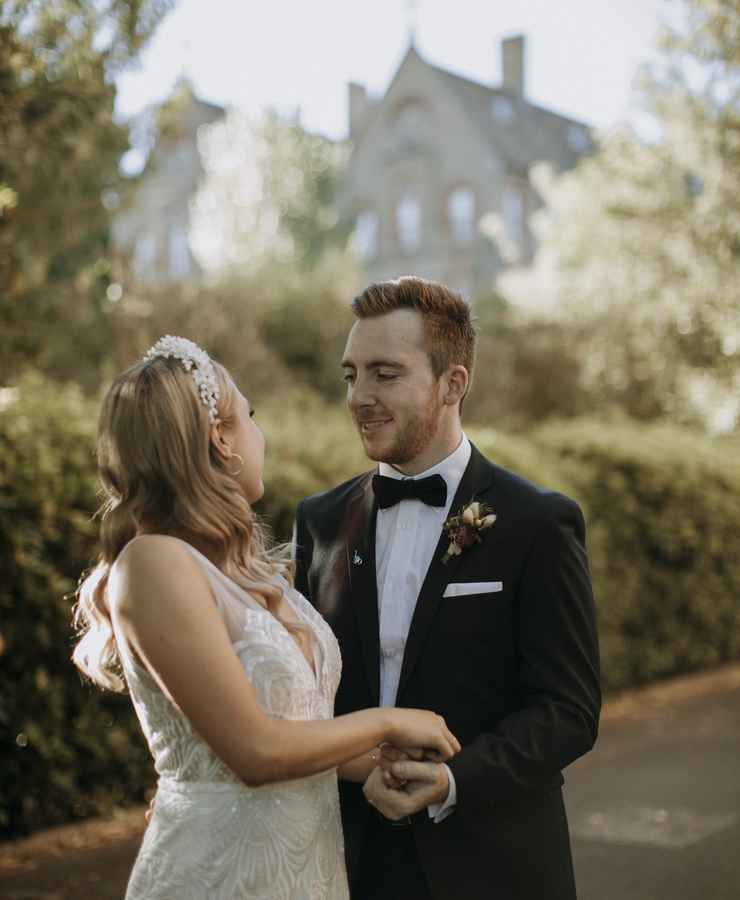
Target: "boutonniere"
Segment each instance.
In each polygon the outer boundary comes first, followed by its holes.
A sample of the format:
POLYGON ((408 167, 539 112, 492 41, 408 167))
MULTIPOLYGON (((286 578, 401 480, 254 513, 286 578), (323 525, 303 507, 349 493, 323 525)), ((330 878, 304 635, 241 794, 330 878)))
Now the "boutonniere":
POLYGON ((450 543, 442 559, 442 563, 446 563, 452 558, 461 554, 463 550, 475 543, 482 543, 481 532, 491 527, 497 519, 491 508, 484 503, 476 501, 464 506, 457 515, 449 517, 444 524, 443 529, 450 539, 450 543))

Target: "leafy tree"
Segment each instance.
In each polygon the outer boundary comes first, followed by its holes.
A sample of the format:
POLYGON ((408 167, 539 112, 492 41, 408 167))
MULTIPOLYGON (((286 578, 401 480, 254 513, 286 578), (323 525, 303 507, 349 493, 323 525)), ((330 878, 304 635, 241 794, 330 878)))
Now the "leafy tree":
POLYGON ((333 401, 340 401, 344 391, 339 364, 346 337, 353 320, 348 300, 358 292, 358 275, 350 256, 339 251, 325 254, 315 266, 305 270, 290 262, 266 261, 258 269, 212 283, 177 285, 155 289, 149 295, 139 286, 131 286, 109 314, 113 333, 112 354, 116 370, 129 365, 163 333, 183 334, 196 341, 227 366, 254 404, 261 406, 267 397, 284 396, 292 387, 302 385, 333 401))
POLYGON ((236 111, 231 111, 224 120, 211 126, 201 144, 205 175, 193 208, 193 244, 205 268, 221 277, 231 278, 250 274, 271 262, 290 263, 306 269, 316 265, 324 253, 345 246, 349 231, 347 224, 339 220, 334 202, 346 160, 346 146, 305 131, 298 121, 290 120, 270 111, 256 122, 236 111))
POLYGON ((338 218, 333 204, 345 162, 346 147, 305 131, 300 124, 269 111, 256 121, 234 110, 206 129, 199 143, 205 174, 192 206, 192 245, 207 275, 192 304, 186 300, 188 291, 152 290, 147 317, 138 315, 145 286, 133 286, 118 306, 115 316, 124 329, 133 324, 133 333, 155 337, 157 332, 179 330, 202 343, 232 369, 246 389, 263 396, 285 390, 288 385, 300 383, 335 401, 342 394, 339 360, 352 319, 348 302, 359 289, 359 272, 346 246, 349 229, 338 218))
POLYGON ((95 382, 95 364, 105 352, 107 327, 102 305, 108 281, 107 235, 109 215, 119 181, 118 162, 128 143, 127 129, 113 121, 115 88, 112 77, 136 55, 171 5, 172 0, 104 0, 88 4, 72 0, 6 0, 0 7, 0 202, 0 384, 15 380, 23 367, 31 362, 56 376, 85 378, 81 361, 92 363, 88 380, 95 382))
POLYGON ((267 196, 278 211, 281 226, 290 237, 298 261, 309 266, 316 264, 327 251, 344 245, 349 235, 350 223, 341 221, 337 212, 336 197, 347 161, 348 149, 346 144, 334 142, 305 130, 297 120, 287 121, 273 112, 268 112, 261 129, 265 147, 265 183, 267 196))
POLYGON ((740 17, 739 0, 684 0, 680 19, 663 35, 661 61, 644 79, 643 96, 660 136, 651 142, 626 129, 605 137, 597 154, 557 180, 542 171, 536 175, 548 206, 535 226, 542 242, 532 269, 512 273, 502 281, 502 292, 541 319, 567 326, 579 350, 582 382, 603 407, 616 407, 644 420, 668 414, 688 420, 711 421, 727 404, 740 373, 740 316, 735 287, 740 269, 740 17))
POLYGON ((592 398, 581 382, 577 343, 570 327, 565 324, 522 315, 498 294, 477 296, 474 306, 478 340, 472 390, 465 402, 464 413, 466 422, 474 422, 508 429, 529 431, 532 425, 554 417, 573 417, 592 411, 592 398))

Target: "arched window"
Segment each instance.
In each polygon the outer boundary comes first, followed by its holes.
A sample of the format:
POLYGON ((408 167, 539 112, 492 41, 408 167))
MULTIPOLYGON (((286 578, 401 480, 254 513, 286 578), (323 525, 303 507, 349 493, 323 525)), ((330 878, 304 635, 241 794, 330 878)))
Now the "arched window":
POLYGON ((377 213, 371 210, 363 210, 357 217, 353 239, 353 244, 358 255, 361 260, 368 260, 377 256, 378 250, 378 217, 377 213))
POLYGON ((421 208, 417 196, 411 192, 406 192, 401 197, 396 208, 396 221, 400 247, 403 253, 413 253, 421 246, 421 208))
POLYGON ((454 240, 459 244, 470 243, 475 237, 475 197, 473 191, 466 187, 460 187, 453 190, 448 196, 448 216, 454 240))

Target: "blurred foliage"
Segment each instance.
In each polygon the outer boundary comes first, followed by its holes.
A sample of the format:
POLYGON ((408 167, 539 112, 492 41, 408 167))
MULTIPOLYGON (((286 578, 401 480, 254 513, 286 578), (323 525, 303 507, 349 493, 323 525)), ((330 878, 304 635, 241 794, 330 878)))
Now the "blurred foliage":
MULTIPOLYGON (((318 392, 325 399, 338 400, 343 392, 339 362, 353 320, 348 302, 360 288, 360 273, 346 246, 347 230, 332 213, 334 196, 343 167, 344 147, 304 131, 298 123, 269 112, 256 122, 233 110, 224 119, 203 128, 199 136, 205 174, 192 206, 194 251, 206 270, 203 280, 162 285, 125 277, 121 299, 106 305, 113 369, 127 366, 163 333, 184 334, 201 344, 228 367, 255 404, 290 390, 295 383, 318 392)), ((156 129, 160 136, 170 127, 167 116, 160 115, 156 129)))
POLYGON ((350 419, 348 411, 339 404, 328 405, 313 392, 297 390, 257 412, 257 419, 267 438, 267 451, 265 473, 266 494, 257 509, 271 527, 276 540, 290 540, 297 505, 305 497, 327 489, 368 469, 369 464, 350 419))
POLYGON ((524 316, 497 294, 478 297, 474 304, 474 317, 478 334, 477 351, 472 390, 465 402, 464 412, 467 421, 488 424, 514 431, 525 430, 552 417, 573 417, 594 412, 599 402, 583 383, 578 345, 570 328, 559 322, 548 322, 524 316))
POLYGON ((0 385, 13 380, 30 362, 59 377, 86 378, 95 385, 96 364, 107 351, 103 304, 110 266, 107 255, 108 211, 105 204, 113 199, 119 181, 118 162, 128 143, 127 128, 113 122, 115 90, 112 77, 141 48, 171 4, 169 0, 113 0, 86 4, 71 0, 7 0, 0 7, 0 180, 0 385), (82 371, 77 371, 80 356, 86 361, 82 371))
POLYGON ((224 363, 257 407, 268 397, 278 397, 297 384, 316 391, 326 400, 338 400, 343 396, 340 363, 346 337, 353 320, 347 298, 356 293, 360 278, 350 257, 339 251, 325 253, 313 267, 305 269, 286 263, 270 262, 253 272, 234 279, 196 286, 172 286, 150 291, 132 286, 118 303, 108 305, 113 359, 116 370, 132 364, 162 333, 183 334, 208 349, 214 357, 224 363))
POLYGON ((0 735, 0 834, 15 836, 39 827, 104 812, 119 802, 141 801, 152 778, 150 760, 127 697, 104 695, 82 683, 71 662, 70 603, 64 596, 73 591, 80 573, 92 563, 97 529, 91 517, 97 505, 94 454, 95 404, 82 396, 79 388, 48 381, 31 374, 0 394, 0 735))
POLYGON ((324 255, 346 247, 350 224, 339 220, 335 200, 346 167, 347 146, 306 131, 297 120, 268 111, 255 121, 232 109, 222 120, 211 125, 199 139, 204 175, 192 207, 192 242, 195 253, 205 270, 217 278, 251 277, 256 271, 287 263, 302 269, 311 269, 324 255))
POLYGON ((740 312, 736 287, 740 270, 740 60, 736 37, 740 29, 740 4, 735 0, 684 0, 682 25, 664 35, 662 61, 643 77, 642 98, 657 138, 649 142, 624 129, 604 137, 598 153, 558 179, 542 171, 534 176, 548 206, 534 224, 541 242, 533 267, 509 274, 502 281, 502 291, 538 319, 565 327, 579 360, 582 385, 606 408, 615 407, 643 420, 664 416, 712 424, 713 416, 734 400, 740 377, 740 312))
POLYGON ((350 232, 349 223, 341 221, 338 215, 336 201, 348 158, 348 148, 346 144, 328 140, 320 135, 307 132, 298 121, 288 121, 274 112, 269 112, 260 128, 265 148, 263 163, 266 199, 277 209, 281 228, 291 237, 295 260, 299 265, 310 266, 318 262, 326 251, 345 246, 350 232))
MULTIPOLYGON (((0 834, 10 836, 144 800, 154 781, 154 772, 128 697, 105 694, 82 682, 71 663, 70 594, 80 572, 94 560, 96 527, 91 515, 97 504, 93 444, 98 401, 84 397, 79 389, 30 374, 0 394, 0 834)), ((537 482, 563 491, 583 503, 589 524, 589 548, 600 619, 604 685, 610 691, 740 658, 740 562, 733 553, 740 510, 740 467, 735 440, 705 438, 678 428, 576 420, 548 425, 525 436, 488 428, 469 428, 471 438, 487 456, 537 482)), ((369 468, 347 412, 338 403, 326 404, 314 391, 294 387, 257 405, 257 417, 267 436, 266 496, 258 507, 279 540, 289 539, 296 503, 305 496, 327 488, 369 468)))
POLYGON ((740 658, 740 558, 735 551, 740 510, 740 458, 734 441, 706 438, 679 428, 662 425, 642 426, 626 422, 605 427, 602 421, 583 421, 549 424, 534 435, 535 444, 556 458, 587 512, 589 556, 598 604, 604 685, 610 689, 638 685, 673 674, 695 671, 740 658))
POLYGON ((325 400, 343 399, 345 390, 340 364, 349 331, 354 321, 348 300, 358 292, 358 274, 348 255, 338 252, 325 254, 312 269, 303 273, 292 268, 284 272, 280 291, 275 290, 275 282, 254 291, 265 301, 260 317, 265 342, 278 355, 293 379, 319 392, 325 400), (275 294, 269 297, 270 286, 275 294))

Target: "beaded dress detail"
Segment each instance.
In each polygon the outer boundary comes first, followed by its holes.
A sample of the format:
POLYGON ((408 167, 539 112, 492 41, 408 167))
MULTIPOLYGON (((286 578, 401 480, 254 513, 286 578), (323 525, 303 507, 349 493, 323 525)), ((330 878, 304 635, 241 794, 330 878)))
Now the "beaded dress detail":
MULTIPOLYGON (((153 812, 128 884, 125 900, 322 900, 349 900, 335 770, 306 778, 254 787, 245 786, 198 735, 181 712, 173 705, 119 637, 118 646, 129 691, 159 777, 153 812)), ((301 720, 330 719, 342 668, 339 647, 330 628, 305 598, 281 579, 288 600, 300 621, 312 631, 315 674, 295 641, 281 623, 193 547, 183 542, 205 573, 238 656, 265 712, 273 718, 301 720)))

